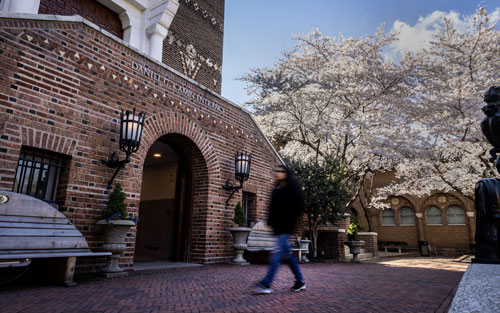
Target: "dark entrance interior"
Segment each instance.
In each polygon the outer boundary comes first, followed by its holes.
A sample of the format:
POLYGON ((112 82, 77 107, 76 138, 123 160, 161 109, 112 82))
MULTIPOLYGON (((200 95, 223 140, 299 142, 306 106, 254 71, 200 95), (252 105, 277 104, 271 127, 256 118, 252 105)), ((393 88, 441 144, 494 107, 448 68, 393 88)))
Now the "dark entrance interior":
POLYGON ((192 175, 190 167, 186 162, 181 150, 176 144, 175 136, 168 135, 158 139, 151 147, 144 162, 143 178, 139 211, 139 221, 137 231, 135 255, 135 262, 168 261, 177 261, 184 262, 188 261, 192 199, 192 175))

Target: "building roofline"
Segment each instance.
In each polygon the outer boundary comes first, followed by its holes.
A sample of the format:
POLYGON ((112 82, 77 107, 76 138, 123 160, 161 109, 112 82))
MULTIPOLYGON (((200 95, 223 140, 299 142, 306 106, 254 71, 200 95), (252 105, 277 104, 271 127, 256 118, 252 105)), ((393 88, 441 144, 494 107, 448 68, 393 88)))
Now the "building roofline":
POLYGON ((269 140, 265 135, 253 116, 250 112, 239 105, 217 93, 196 81, 169 66, 150 57, 150 56, 134 47, 128 43, 88 20, 78 15, 67 16, 59 15, 36 14, 22 13, 0 12, 0 19, 14 19, 29 20, 66 22, 73 23, 81 23, 99 32, 105 36, 113 40, 140 55, 151 62, 156 64, 177 75, 191 83, 204 91, 205 91, 229 104, 235 108, 247 114, 251 119, 265 140, 282 164, 286 164, 269 140))

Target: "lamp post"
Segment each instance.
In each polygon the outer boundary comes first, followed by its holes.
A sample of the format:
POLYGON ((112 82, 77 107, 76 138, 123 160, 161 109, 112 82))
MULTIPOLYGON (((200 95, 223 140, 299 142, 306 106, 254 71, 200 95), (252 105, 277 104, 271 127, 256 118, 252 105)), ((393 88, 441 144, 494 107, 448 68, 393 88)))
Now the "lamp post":
POLYGON ((223 190, 232 191, 231 195, 229 197, 226 202, 226 207, 230 200, 236 191, 242 188, 244 181, 248 180, 250 173, 251 155, 246 152, 244 154, 243 152, 235 155, 235 176, 236 180, 240 182, 240 186, 233 186, 230 182, 230 180, 227 180, 225 185, 222 186, 223 190))
POLYGON ((127 110, 124 114, 123 109, 121 113, 120 134, 120 140, 119 142, 120 150, 126 153, 126 157, 124 160, 120 160, 116 152, 112 152, 110 159, 102 162, 110 168, 117 168, 107 185, 107 189, 112 189, 112 183, 119 171, 124 167, 126 163, 130 162, 130 158, 131 154, 137 151, 140 145, 144 123, 145 112, 142 112, 136 115, 135 107, 132 112, 127 110))

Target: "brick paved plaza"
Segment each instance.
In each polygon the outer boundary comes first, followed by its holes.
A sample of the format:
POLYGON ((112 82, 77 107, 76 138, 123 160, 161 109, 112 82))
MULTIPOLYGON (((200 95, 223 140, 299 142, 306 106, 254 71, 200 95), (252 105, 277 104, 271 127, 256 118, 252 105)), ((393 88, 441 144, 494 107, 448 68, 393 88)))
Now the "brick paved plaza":
POLYGON ((1 288, 0 293, 0 309, 1 313, 14 312, 222 312, 418 312, 446 312, 458 284, 468 264, 452 262, 448 259, 433 259, 418 258, 379 261, 375 263, 349 264, 316 263, 302 266, 307 283, 307 290, 293 294, 289 289, 293 284, 293 277, 288 267, 281 267, 271 295, 252 295, 249 286, 264 275, 267 266, 253 265, 242 267, 219 265, 138 273, 128 277, 105 280, 96 278, 77 279, 78 286, 71 288, 48 285, 33 285, 1 288))

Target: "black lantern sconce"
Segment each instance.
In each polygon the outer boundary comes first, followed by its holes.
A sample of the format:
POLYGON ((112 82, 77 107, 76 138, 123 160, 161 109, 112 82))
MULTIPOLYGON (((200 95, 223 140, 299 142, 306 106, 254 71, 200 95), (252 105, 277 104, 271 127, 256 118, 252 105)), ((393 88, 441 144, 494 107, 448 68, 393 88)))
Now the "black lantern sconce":
POLYGON ((131 154, 137 151, 140 145, 144 123, 145 112, 141 112, 136 117, 136 112, 134 107, 133 113, 127 110, 124 114, 123 109, 121 113, 120 134, 120 142, 119 140, 120 150, 126 153, 126 157, 124 160, 120 160, 116 152, 112 152, 110 159, 102 162, 107 166, 113 168, 117 168, 107 185, 107 189, 112 189, 112 183, 119 171, 124 167, 126 163, 129 163, 131 154))
POLYGON ((240 186, 233 186, 230 182, 230 180, 227 180, 225 185, 221 188, 228 191, 233 191, 229 197, 226 202, 226 207, 230 200, 236 191, 242 188, 244 181, 248 180, 250 173, 251 155, 246 152, 245 153, 235 154, 235 176, 236 180, 240 182, 240 186))

